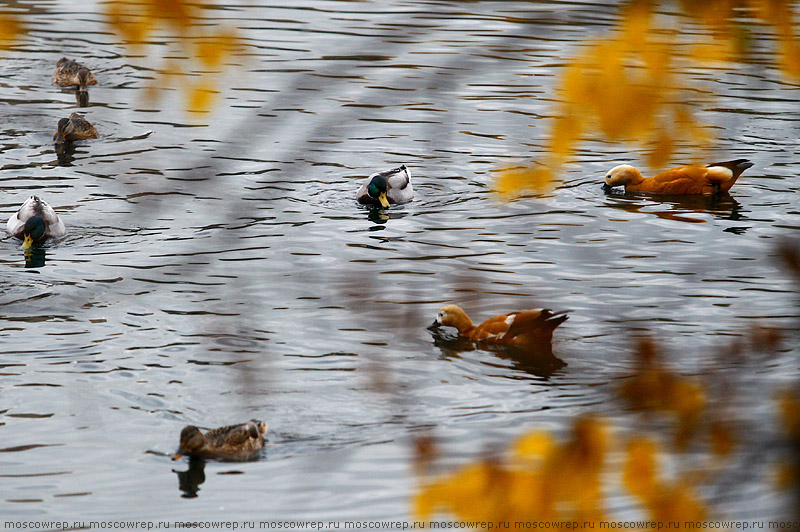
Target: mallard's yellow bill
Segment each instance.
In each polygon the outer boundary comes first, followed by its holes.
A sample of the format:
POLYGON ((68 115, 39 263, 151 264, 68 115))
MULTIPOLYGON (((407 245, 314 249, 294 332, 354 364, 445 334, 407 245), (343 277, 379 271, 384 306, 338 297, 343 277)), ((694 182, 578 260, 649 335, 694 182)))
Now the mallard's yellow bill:
POLYGON ((381 193, 378 198, 381 204, 384 208, 389 208, 390 206, 386 193, 381 193))
POLYGON ((24 234, 24 240, 22 245, 22 249, 26 250, 31 248, 33 245, 33 240, 31 236, 26 234, 25 236, 24 234))

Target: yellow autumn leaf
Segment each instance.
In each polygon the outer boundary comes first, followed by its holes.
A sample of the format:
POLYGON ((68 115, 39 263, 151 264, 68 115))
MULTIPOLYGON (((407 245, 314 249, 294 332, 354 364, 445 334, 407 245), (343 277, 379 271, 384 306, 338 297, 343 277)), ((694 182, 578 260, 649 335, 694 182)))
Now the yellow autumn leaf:
POLYGON ((779 489, 784 490, 790 489, 800 484, 800 477, 798 477, 799 469, 797 463, 783 462, 778 465, 775 477, 775 484, 779 489))
POLYGON ((709 434, 712 453, 718 456, 723 457, 730 456, 736 442, 734 433, 730 426, 724 423, 718 421, 712 423, 709 427, 709 434))
POLYGON ((800 397, 795 393, 789 390, 780 393, 779 400, 780 419, 783 425, 784 429, 789 437, 796 440, 800 439, 800 397))
POLYGON ((554 182, 553 176, 550 169, 546 167, 518 167, 514 168, 507 168, 499 171, 495 180, 494 187, 495 191, 504 196, 508 196, 519 193, 524 190, 530 190, 536 192, 547 192, 553 189, 554 182))
POLYGON ((650 438, 639 437, 630 441, 627 446, 623 477, 624 484, 629 491, 644 501, 650 501, 655 497, 658 482, 656 457, 658 449, 655 443, 650 438))
POLYGON ((535 458, 539 459, 550 455, 555 447, 556 443, 551 434, 544 432, 533 432, 521 437, 514 445, 514 452, 517 457, 524 459, 528 459, 535 458))
POLYGON ((25 27, 19 19, 9 14, 2 14, 0 17, 0 49, 7 49, 15 43, 26 31, 25 27))
POLYGON ((211 109, 219 92, 214 86, 203 83, 197 85, 188 87, 188 92, 187 111, 195 113, 208 113, 211 109))

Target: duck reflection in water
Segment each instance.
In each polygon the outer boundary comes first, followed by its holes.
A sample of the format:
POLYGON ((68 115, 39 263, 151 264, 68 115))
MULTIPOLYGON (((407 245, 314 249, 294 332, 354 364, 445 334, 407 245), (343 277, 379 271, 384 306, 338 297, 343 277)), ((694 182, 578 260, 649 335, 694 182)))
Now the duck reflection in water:
POLYGON ((75 93, 77 105, 80 107, 88 107, 89 103, 89 94, 87 90, 77 89, 75 93))
POLYGON ((72 166, 72 163, 75 159, 74 155, 75 151, 75 148, 72 143, 64 143, 60 144, 55 144, 55 151, 58 165, 66 167, 72 166))
POLYGON ((567 364, 554 355, 552 348, 552 335, 554 330, 569 317, 564 312, 554 313, 548 309, 537 309, 497 316, 489 319, 476 327, 463 310, 455 305, 447 305, 440 310, 435 321, 428 329, 433 331, 434 344, 441 349, 446 356, 457 356, 457 352, 470 351, 477 347, 492 351, 501 358, 513 361, 516 368, 540 377, 548 377, 567 364), (455 337, 448 335, 442 331, 441 327, 451 327, 456 329, 458 333, 455 337))
POLYGON ((46 253, 44 248, 37 246, 24 250, 25 268, 37 268, 44 267, 46 262, 46 253))
MULTIPOLYGON (((675 195, 663 195, 658 197, 658 202, 654 203, 651 196, 635 196, 624 193, 610 192, 605 195, 614 202, 607 205, 628 212, 651 214, 664 219, 690 223, 707 223, 705 219, 690 216, 694 214, 710 214, 719 218, 735 221, 742 220, 741 204, 728 193, 724 193, 717 195, 691 195, 687 196, 675 195)), ((740 228, 735 232, 742 232, 748 228, 740 228)))
POLYGON ((184 471, 171 470, 178 475, 179 489, 182 493, 182 498, 197 498, 200 484, 204 483, 205 479, 204 469, 205 463, 202 459, 191 457, 188 463, 188 469, 184 471))

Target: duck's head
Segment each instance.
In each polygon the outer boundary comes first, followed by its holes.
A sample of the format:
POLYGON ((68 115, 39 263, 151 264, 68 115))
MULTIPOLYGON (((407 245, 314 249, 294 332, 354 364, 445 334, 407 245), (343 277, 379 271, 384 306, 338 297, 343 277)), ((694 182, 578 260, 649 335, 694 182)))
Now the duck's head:
POLYGON ((619 165, 611 169, 605 176, 605 182, 602 188, 604 191, 609 192, 614 186, 624 186, 631 183, 636 183, 642 179, 641 173, 635 167, 625 164, 623 165, 619 165))
POLYGON ((90 73, 89 69, 85 67, 81 67, 78 71, 77 76, 80 83, 79 90, 82 91, 86 91, 86 85, 88 84, 89 80, 90 73))
POLYGON ((246 429, 250 437, 257 438, 265 436, 267 432, 268 428, 267 423, 257 420, 253 419, 246 424, 246 429))
POLYGON ((470 327, 472 323, 465 311, 458 306, 453 304, 444 306, 440 309, 435 320, 429 327, 431 330, 439 327, 446 326, 455 327, 460 332, 470 327))
POLYGON ((66 57, 62 57, 57 63, 57 67, 60 67, 67 63, 71 62, 69 61, 71 60, 66 57))
POLYGON ((44 220, 41 216, 33 216, 26 221, 23 232, 23 241, 22 248, 26 250, 31 248, 33 244, 44 239, 46 230, 46 225, 44 220))
POLYGON ((69 118, 61 118, 58 123, 56 132, 53 137, 57 146, 63 145, 65 141, 67 135, 73 132, 74 128, 69 118))
POLYGON ((379 201, 382 207, 387 208, 390 206, 387 196, 388 190, 388 183, 386 179, 383 175, 377 175, 373 177, 368 185, 367 190, 369 196, 379 201))
POLYGON ((199 429, 195 426, 187 426, 182 429, 180 436, 180 443, 178 451, 171 459, 175 460, 187 454, 191 454, 202 449, 205 444, 205 438, 199 429))

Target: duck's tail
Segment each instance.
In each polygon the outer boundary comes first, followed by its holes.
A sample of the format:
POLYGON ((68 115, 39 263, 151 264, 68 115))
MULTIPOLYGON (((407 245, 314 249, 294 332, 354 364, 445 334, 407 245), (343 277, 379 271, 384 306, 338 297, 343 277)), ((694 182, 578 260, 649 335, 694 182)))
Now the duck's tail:
POLYGON ((746 159, 737 159, 735 160, 715 163, 707 165, 709 168, 714 166, 726 168, 732 172, 732 177, 723 184, 724 190, 728 190, 735 183, 738 178, 744 171, 753 166, 752 162, 746 159))

